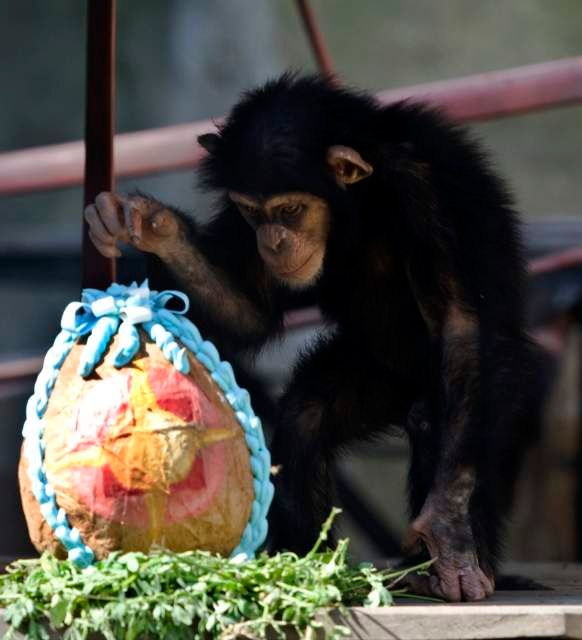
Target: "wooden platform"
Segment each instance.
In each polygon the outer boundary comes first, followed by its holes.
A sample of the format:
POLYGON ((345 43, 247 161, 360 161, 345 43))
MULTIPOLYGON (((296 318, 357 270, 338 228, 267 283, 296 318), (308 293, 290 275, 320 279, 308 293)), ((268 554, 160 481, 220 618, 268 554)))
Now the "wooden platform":
MULTIPOLYGON (((476 604, 423 604, 401 603, 393 607, 378 609, 354 608, 344 622, 352 631, 352 637, 364 639, 425 640, 461 640, 493 638, 573 638, 582 639, 582 564, 509 564, 504 573, 530 578, 550 590, 529 591, 498 591, 487 601, 476 604)), ((340 617, 333 613, 330 618, 339 621, 340 617)))
MULTIPOLYGON (((348 617, 342 617, 336 612, 320 615, 323 623, 340 622, 352 630, 352 638, 367 640, 460 640, 496 638, 569 638, 582 640, 582 564, 526 564, 508 565, 506 573, 530 578, 550 590, 508 591, 499 591, 487 601, 477 604, 422 604, 401 602, 396 606, 377 609, 363 608, 352 608, 348 617)), ((0 623, 0 632, 3 638, 6 629, 4 623, 0 623)))

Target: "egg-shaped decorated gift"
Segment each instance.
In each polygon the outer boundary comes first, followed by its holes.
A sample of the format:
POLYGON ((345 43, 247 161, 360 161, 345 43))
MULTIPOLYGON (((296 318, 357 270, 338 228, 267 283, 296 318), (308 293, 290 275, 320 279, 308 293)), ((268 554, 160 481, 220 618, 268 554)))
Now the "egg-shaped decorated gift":
POLYGON ((274 491, 269 479, 270 461, 259 419, 253 414, 248 393, 237 386, 230 364, 221 361, 213 344, 202 339, 196 327, 184 316, 189 302, 184 294, 174 291, 154 292, 145 283, 128 287, 114 284, 105 291, 84 289, 81 302, 70 303, 62 316, 61 331, 48 352, 27 407, 19 474, 22 503, 31 539, 38 551, 49 550, 82 566, 115 550, 132 551, 204 549, 225 555, 252 554, 265 539, 267 528, 266 516, 274 491))

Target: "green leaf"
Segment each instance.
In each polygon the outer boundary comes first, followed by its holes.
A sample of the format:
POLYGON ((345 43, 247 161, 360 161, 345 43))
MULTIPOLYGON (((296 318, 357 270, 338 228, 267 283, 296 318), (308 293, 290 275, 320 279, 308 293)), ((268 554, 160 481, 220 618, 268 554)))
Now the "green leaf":
POLYGON ((288 607, 282 611, 282 620, 286 622, 290 622, 295 619, 297 611, 298 610, 294 607, 288 607))
POLYGON ((68 600, 64 599, 57 598, 55 604, 50 608, 49 612, 49 616, 50 622, 53 627, 58 628, 62 626, 65 620, 66 615, 70 604, 68 600))
POLYGON ((139 561, 134 553, 129 553, 123 556, 125 564, 130 572, 135 573, 139 572, 140 566, 139 561))
POLYGON ((391 595, 389 591, 384 587, 380 583, 371 590, 368 596, 364 602, 365 606, 376 607, 384 606, 392 604, 393 600, 391 595))
POLYGON ((173 621, 178 625, 182 625, 189 626, 192 624, 192 620, 193 616, 186 611, 182 606, 178 605, 174 605, 171 613, 173 621))
POLYGON ((55 557, 50 554, 45 552, 40 559, 40 565, 45 574, 51 574, 55 573, 55 569, 57 561, 55 557))
POLYGON ((250 600, 240 599, 237 603, 238 609, 244 618, 251 620, 259 616, 260 609, 257 603, 249 601, 250 600))
POLYGON ((63 640, 85 640, 86 634, 83 634, 79 628, 75 626, 70 626, 63 634, 63 640))

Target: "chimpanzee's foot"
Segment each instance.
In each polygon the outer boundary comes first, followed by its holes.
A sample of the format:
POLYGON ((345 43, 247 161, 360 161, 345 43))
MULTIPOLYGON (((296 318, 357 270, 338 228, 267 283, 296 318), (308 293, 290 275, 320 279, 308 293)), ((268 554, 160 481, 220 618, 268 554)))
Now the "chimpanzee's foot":
POLYGON ((482 600, 493 593, 495 586, 493 577, 480 568, 468 515, 454 515, 447 511, 439 510, 433 502, 428 501, 421 513, 411 524, 406 543, 408 549, 421 540, 432 558, 437 558, 431 568, 432 576, 407 576, 406 583, 412 591, 418 594, 435 596, 453 602, 482 600))
POLYGON ((435 574, 427 576, 410 575, 406 577, 402 584, 407 586, 412 593, 446 599, 448 602, 477 601, 485 599, 493 593, 495 587, 493 578, 487 576, 481 568, 471 560, 460 557, 456 557, 449 562, 436 561, 432 568, 435 574))

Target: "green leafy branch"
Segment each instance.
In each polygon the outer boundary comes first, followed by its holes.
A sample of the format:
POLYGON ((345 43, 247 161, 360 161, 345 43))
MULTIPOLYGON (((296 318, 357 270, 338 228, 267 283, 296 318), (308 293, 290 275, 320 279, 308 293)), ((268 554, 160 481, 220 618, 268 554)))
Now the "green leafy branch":
POLYGON ((380 570, 371 565, 350 566, 347 560, 348 540, 341 540, 334 550, 322 550, 333 521, 340 510, 334 509, 326 522, 313 549, 304 558, 288 552, 273 555, 261 554, 255 559, 243 562, 218 556, 202 551, 179 553, 116 553, 86 569, 78 569, 71 562, 46 554, 39 559, 17 561, 9 566, 7 574, 0 576, 0 605, 5 607, 4 616, 10 627, 9 638, 19 630, 34 640, 49 640, 49 629, 60 631, 66 640, 81 640, 96 632, 108 640, 150 638, 197 639, 232 638, 238 635, 255 638, 265 638, 269 630, 282 637, 291 628, 302 638, 312 638, 320 634, 334 640, 348 633, 348 629, 340 625, 324 628, 316 615, 324 608, 364 605, 377 607, 391 605, 396 596, 413 597, 397 585, 408 572, 425 570, 429 562, 403 571, 380 570))

